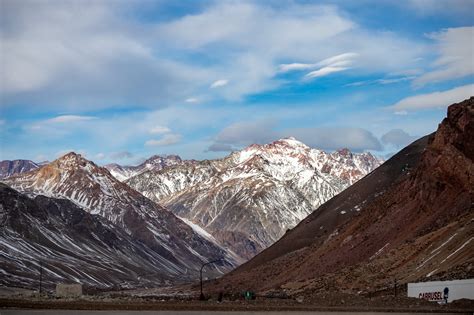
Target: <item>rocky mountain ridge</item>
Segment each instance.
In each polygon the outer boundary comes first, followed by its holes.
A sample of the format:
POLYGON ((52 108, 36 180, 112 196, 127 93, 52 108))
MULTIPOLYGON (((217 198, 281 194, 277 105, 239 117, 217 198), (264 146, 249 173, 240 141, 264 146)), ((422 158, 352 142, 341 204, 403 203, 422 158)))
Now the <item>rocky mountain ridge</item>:
POLYGON ((167 155, 163 156, 159 155, 154 155, 147 159, 143 162, 136 166, 122 166, 116 163, 108 164, 103 166, 108 169, 112 175, 122 182, 132 177, 140 174, 147 171, 152 170, 160 170, 166 167, 186 163, 193 163, 193 160, 188 161, 184 161, 177 155, 167 155))
POLYGON ((223 244, 245 259, 250 258, 274 242, 320 205, 380 165, 380 161, 369 153, 352 153, 346 149, 330 153, 311 148, 293 138, 286 138, 264 145, 253 144, 241 151, 234 152, 224 159, 203 161, 190 164, 179 164, 159 170, 150 170, 129 179, 126 183, 149 198, 164 205, 177 215, 201 227, 213 235, 223 244))
POLYGON ((113 177, 107 169, 99 166, 78 154, 71 152, 41 168, 27 173, 18 174, 2 181, 8 185, 21 192, 31 195, 43 195, 48 197, 68 199, 91 214, 100 216, 121 228, 136 241, 142 243, 159 255, 166 268, 177 278, 187 274, 189 269, 198 269, 204 261, 211 258, 224 257, 220 267, 214 271, 221 273, 232 268, 240 262, 232 253, 218 244, 213 239, 203 236, 194 230, 187 224, 162 207, 113 177))
POLYGON ((9 177, 13 175, 30 171, 36 169, 40 167, 40 165, 30 160, 2 160, 4 161, 0 161, 0 179, 9 177))
POLYGON ((42 269, 43 287, 50 290, 59 282, 79 282, 85 286, 97 289, 128 288, 162 285, 168 285, 175 282, 178 275, 183 281, 190 277, 168 263, 161 254, 133 238, 120 227, 99 216, 88 213, 69 200, 51 198, 40 195, 30 198, 0 183, 0 271, 3 275, 0 279, 0 285, 17 287, 38 288, 40 269, 42 269))

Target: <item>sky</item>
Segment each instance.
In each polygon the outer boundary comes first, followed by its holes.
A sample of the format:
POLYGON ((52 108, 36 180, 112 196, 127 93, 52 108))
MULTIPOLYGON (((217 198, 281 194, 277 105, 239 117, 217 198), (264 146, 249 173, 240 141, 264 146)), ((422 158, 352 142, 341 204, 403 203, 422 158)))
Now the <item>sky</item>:
POLYGON ((388 157, 416 139, 434 131, 445 115, 447 106, 474 95, 474 0, 250 1, 182 1, 60 0, 54 1, 0 0, 0 159, 52 160, 70 151, 75 151, 98 163, 136 164, 153 154, 177 154, 186 159, 217 159, 254 143, 268 143, 280 138, 292 136, 312 147, 330 151, 346 147, 355 152, 369 151, 381 157, 388 157))

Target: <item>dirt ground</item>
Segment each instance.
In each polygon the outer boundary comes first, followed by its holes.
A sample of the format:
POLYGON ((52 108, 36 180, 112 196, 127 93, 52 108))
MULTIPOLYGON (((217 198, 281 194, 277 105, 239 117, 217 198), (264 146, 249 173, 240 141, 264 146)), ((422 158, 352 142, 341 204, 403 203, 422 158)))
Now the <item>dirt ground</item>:
POLYGON ((155 295, 146 295, 142 291, 139 297, 135 291, 133 296, 127 292, 116 292, 89 296, 84 296, 80 298, 59 299, 52 296, 34 297, 17 294, 0 296, 0 308, 41 309, 105 310, 197 310, 220 311, 241 311, 245 310, 258 311, 377 311, 420 312, 447 312, 472 313, 474 309, 474 300, 464 300, 456 301, 447 305, 439 305, 435 303, 403 296, 379 296, 371 298, 363 296, 339 293, 328 293, 310 297, 306 296, 290 297, 281 296, 272 298, 257 296, 255 300, 244 300, 238 294, 224 296, 221 302, 217 301, 217 296, 208 297, 208 301, 198 301, 198 296, 184 295, 177 296, 155 295))

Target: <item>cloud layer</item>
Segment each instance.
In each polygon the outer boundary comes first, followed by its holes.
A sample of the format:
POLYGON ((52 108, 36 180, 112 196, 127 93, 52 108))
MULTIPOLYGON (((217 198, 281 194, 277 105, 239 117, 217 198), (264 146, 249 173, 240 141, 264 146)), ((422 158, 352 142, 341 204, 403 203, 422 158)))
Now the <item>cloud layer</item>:
POLYGON ((462 27, 458 28, 449 28, 436 33, 429 34, 430 38, 436 41, 436 48, 438 57, 432 65, 432 70, 422 75, 415 80, 414 84, 418 86, 424 85, 430 82, 436 82, 465 77, 474 74, 474 27, 462 27))
POLYGON ((381 139, 383 143, 392 145, 399 149, 404 147, 412 142, 417 139, 417 138, 418 137, 409 135, 408 133, 401 129, 393 129, 381 136, 381 139))
MULTIPOLYGON (((433 131, 444 115, 446 106, 473 95, 473 28, 470 14, 474 9, 474 3, 469 0, 410 0, 402 3, 395 1, 301 1, 213 1, 175 3, 144 0, 131 1, 13 0, 2 0, 0 26, 1 53, 0 100, 1 155, 9 158, 46 156, 51 160, 53 153, 76 147, 103 161, 121 158, 119 153, 130 152, 136 157, 159 153, 176 153, 189 158, 212 158, 252 143, 267 143, 286 136, 294 136, 312 146, 329 150, 347 147, 353 150, 383 150, 400 145, 413 134, 422 135, 433 131)), ((133 158, 124 154, 124 161, 133 158)))
POLYGON ((344 53, 323 60, 317 63, 311 64, 300 63, 282 64, 279 66, 280 72, 285 72, 302 70, 306 70, 317 69, 310 72, 305 75, 305 78, 315 78, 328 75, 332 73, 346 70, 350 68, 349 66, 353 64, 354 59, 359 55, 355 53, 344 53))
POLYGON ((449 90, 417 95, 405 98, 399 101, 391 107, 397 112, 405 110, 417 110, 439 108, 444 108, 452 104, 474 96, 474 84, 467 85, 461 86, 449 90))
POLYGON ((62 115, 50 119, 44 122, 47 123, 68 123, 75 122, 88 121, 93 120, 98 118, 96 117, 90 116, 70 115, 62 115))
POLYGON ((181 139, 181 135, 177 134, 166 134, 159 139, 151 139, 146 141, 145 144, 147 146, 165 146, 172 145, 178 143, 181 139))
POLYGON ((4 105, 23 104, 53 107, 82 108, 91 108, 119 106, 133 102, 142 106, 163 106, 169 101, 180 98, 184 99, 198 80, 206 77, 205 72, 192 65, 179 63, 161 56, 153 47, 152 35, 153 29, 145 29, 136 21, 125 19, 123 14, 131 7, 120 1, 88 1, 87 5, 73 1, 18 1, 4 0, 2 4, 1 38, 2 42, 2 78, 1 92, 4 96, 4 105), (156 100, 162 100, 157 105, 156 100))
MULTIPOLYGON (((280 84, 278 66, 286 61, 296 62, 314 69, 306 78, 315 78, 355 67, 367 72, 394 71, 411 67, 424 50, 423 45, 388 32, 370 31, 361 27, 335 6, 289 4, 283 8, 248 2, 215 2, 199 12, 152 23, 131 18, 140 12, 139 5, 135 6, 119 1, 92 1, 87 6, 71 1, 40 2, 30 0, 20 1, 6 0, 1 3, 4 13, 1 25, 4 74, 1 88, 4 95, 4 107, 19 104, 37 105, 37 110, 48 108, 107 108, 132 104, 154 108, 168 106, 183 100, 194 100, 193 95, 204 94, 205 98, 239 99, 244 96, 277 88, 280 84), (392 57, 390 62, 385 61, 388 54, 392 57), (207 55, 213 58, 200 58, 207 55), (312 64, 316 60, 324 60, 312 64)), ((294 64, 279 69, 296 69, 294 64)))
POLYGON ((382 146, 377 138, 371 132, 361 128, 345 127, 294 128, 280 130, 276 130, 277 122, 270 120, 261 120, 259 121, 234 123, 222 130, 217 136, 214 143, 207 149, 210 151, 231 151, 254 143, 263 144, 271 142, 281 138, 292 136, 312 147, 327 150, 335 150, 343 148, 348 148, 354 151, 377 150, 381 150, 382 146))

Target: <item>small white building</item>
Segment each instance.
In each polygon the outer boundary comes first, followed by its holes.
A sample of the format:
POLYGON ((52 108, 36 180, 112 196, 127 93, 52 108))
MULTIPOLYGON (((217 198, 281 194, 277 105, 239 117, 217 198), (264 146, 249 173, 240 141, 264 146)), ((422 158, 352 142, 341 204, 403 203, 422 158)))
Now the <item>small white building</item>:
POLYGON ((408 297, 413 297, 420 298, 441 303, 448 303, 460 299, 470 299, 474 300, 474 279, 467 279, 465 280, 438 281, 415 283, 408 283, 408 288, 407 293, 408 297))
POLYGON ((82 285, 80 284, 66 284, 62 283, 56 285, 56 296, 59 297, 78 297, 82 296, 82 285))

